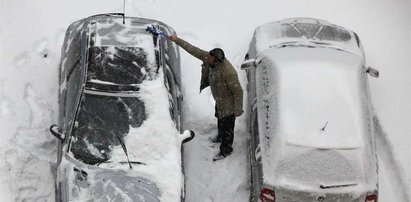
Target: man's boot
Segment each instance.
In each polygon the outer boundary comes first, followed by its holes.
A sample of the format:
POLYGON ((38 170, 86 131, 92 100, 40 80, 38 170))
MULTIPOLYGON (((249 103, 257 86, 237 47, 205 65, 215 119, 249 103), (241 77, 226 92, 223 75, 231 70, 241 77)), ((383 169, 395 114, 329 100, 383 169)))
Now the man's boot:
POLYGON ((209 139, 212 143, 221 143, 222 141, 222 139, 217 136, 209 139))
POLYGON ((213 159, 213 161, 215 161, 223 159, 231 154, 232 152, 227 153, 223 153, 220 151, 213 159))

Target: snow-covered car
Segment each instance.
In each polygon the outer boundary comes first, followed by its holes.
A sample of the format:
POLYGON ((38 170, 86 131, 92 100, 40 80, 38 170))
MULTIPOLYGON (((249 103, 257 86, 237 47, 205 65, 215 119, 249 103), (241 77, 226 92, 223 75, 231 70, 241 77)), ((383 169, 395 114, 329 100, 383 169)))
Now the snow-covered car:
POLYGON ((183 201, 185 196, 182 154, 182 144, 194 138, 194 133, 188 130, 181 133, 182 100, 180 70, 180 58, 178 48, 164 37, 152 34, 146 31, 147 25, 153 25, 159 30, 168 34, 175 34, 174 30, 166 24, 154 20, 130 17, 125 17, 119 14, 102 14, 83 19, 71 24, 67 30, 62 50, 59 85, 59 124, 50 126, 50 132, 59 139, 58 144, 56 188, 56 197, 57 201, 178 201, 183 201))
POLYGON ((363 49, 357 34, 349 30, 322 20, 307 18, 291 18, 265 24, 256 28, 242 67, 246 72, 248 81, 247 88, 248 92, 247 119, 251 135, 250 145, 251 185, 250 201, 278 202, 305 201, 376 202, 378 195, 378 171, 373 122, 373 113, 367 74, 378 78, 378 71, 365 66, 363 49))

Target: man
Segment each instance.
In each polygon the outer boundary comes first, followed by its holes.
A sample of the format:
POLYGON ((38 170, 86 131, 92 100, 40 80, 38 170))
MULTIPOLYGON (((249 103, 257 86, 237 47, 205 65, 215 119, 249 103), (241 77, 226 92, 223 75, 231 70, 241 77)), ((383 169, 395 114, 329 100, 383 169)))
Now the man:
POLYGON ((202 68, 202 72, 200 88, 200 92, 206 87, 210 86, 212 94, 216 102, 215 109, 215 115, 218 119, 218 135, 211 142, 221 142, 220 151, 214 159, 214 161, 222 159, 231 154, 233 150, 232 146, 234 137, 235 118, 240 116, 243 112, 243 91, 239 81, 237 73, 233 66, 225 57, 223 50, 219 48, 216 48, 208 52, 198 48, 181 39, 174 35, 168 36, 168 38, 195 57, 203 61, 202 68))

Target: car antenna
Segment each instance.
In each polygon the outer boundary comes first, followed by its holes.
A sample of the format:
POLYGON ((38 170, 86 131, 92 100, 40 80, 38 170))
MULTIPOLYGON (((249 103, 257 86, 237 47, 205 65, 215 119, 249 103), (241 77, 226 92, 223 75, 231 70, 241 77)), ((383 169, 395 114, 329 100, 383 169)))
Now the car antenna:
POLYGON ((125 12, 126 0, 123 0, 123 24, 125 24, 125 12))
POLYGON ((118 135, 116 135, 116 136, 120 143, 122 147, 124 152, 125 152, 127 159, 128 165, 129 163, 129 168, 132 169, 131 163, 130 163, 126 147, 124 143, 118 135))
POLYGON ((328 123, 328 121, 327 121, 323 128, 320 130, 324 131, 328 123))

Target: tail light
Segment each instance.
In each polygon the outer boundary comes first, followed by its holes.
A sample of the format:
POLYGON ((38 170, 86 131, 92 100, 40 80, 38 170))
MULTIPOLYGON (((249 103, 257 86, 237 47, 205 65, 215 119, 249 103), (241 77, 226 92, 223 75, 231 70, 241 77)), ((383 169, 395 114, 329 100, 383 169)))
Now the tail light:
POLYGON ((262 188, 260 192, 260 194, 259 198, 261 202, 275 202, 275 192, 272 190, 266 188, 262 188))
POLYGON ((366 196, 365 202, 377 202, 377 195, 373 194, 374 195, 370 195, 366 196))

